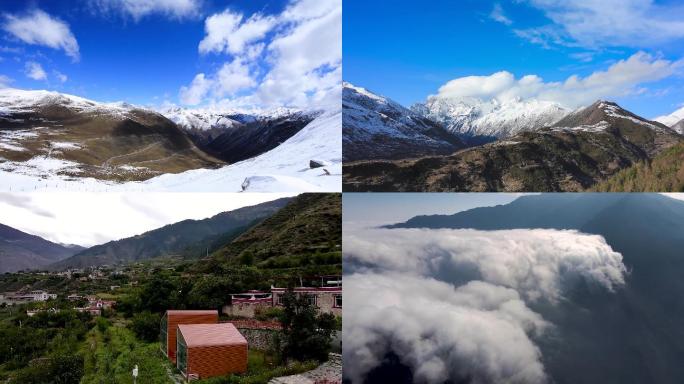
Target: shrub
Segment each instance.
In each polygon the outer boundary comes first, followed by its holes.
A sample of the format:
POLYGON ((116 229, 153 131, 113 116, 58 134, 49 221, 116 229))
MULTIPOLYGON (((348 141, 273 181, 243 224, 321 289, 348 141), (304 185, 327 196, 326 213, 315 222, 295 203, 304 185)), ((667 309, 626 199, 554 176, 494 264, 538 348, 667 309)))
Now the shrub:
POLYGON ((148 342, 153 342, 158 340, 160 328, 160 318, 159 314, 154 314, 146 311, 134 315, 132 321, 131 328, 139 339, 148 342))

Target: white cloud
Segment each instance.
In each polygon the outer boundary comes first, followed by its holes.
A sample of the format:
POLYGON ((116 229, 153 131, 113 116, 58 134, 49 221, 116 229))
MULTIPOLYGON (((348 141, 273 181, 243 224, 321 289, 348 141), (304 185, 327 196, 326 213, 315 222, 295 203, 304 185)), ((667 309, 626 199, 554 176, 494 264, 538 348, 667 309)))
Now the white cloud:
POLYGON ((2 28, 20 40, 28 44, 32 44, 46 46, 55 49, 63 49, 67 55, 78 61, 80 56, 78 44, 75 37, 71 31, 69 25, 59 19, 53 17, 41 10, 37 9, 21 16, 5 14, 2 28))
POLYGON ((344 375, 353 382, 360 382, 390 351, 399 356, 401 363, 410 367, 416 382, 437 382, 470 380, 475 383, 543 383, 548 382, 540 350, 533 341, 554 327, 528 306, 532 304, 556 305, 566 291, 582 280, 591 289, 613 289, 624 284, 625 267, 620 254, 612 250, 602 237, 568 230, 530 229, 492 231, 408 229, 357 229, 344 227, 345 293, 346 305, 343 326, 344 375))
POLYGON ((217 86, 216 95, 219 97, 226 95, 233 95, 239 91, 245 89, 255 86, 256 82, 251 76, 249 67, 240 60, 237 59, 229 63, 224 64, 217 74, 217 86))
POLYGON ((218 98, 228 95, 231 96, 242 90, 250 88, 256 85, 256 80, 252 77, 249 67, 243 63, 240 59, 236 59, 231 62, 225 63, 217 73, 211 77, 207 77, 202 73, 196 75, 189 87, 182 87, 180 91, 180 98, 182 103, 190 105, 195 105, 199 104, 209 95, 218 98))
POLYGON ((158 14, 177 19, 192 18, 200 15, 203 0, 91 0, 92 5, 100 11, 117 12, 131 16, 134 20, 138 21, 144 17, 153 14, 158 14))
POLYGON ((476 279, 515 289, 528 299, 556 301, 561 297, 564 284, 574 282, 577 278, 597 283, 609 290, 624 283, 625 268, 620 254, 613 251, 601 236, 584 234, 571 230, 564 231, 540 229, 532 230, 481 231, 473 230, 378 229, 345 234, 345 259, 359 263, 378 266, 384 269, 406 272, 415 271, 421 274, 436 277, 443 273, 455 275, 455 270, 470 271, 476 279))
POLYGON ((493 8, 489 16, 490 18, 491 19, 498 22, 507 25, 511 25, 513 21, 506 16, 500 3, 495 3, 493 8))
POLYGON ((554 24, 536 28, 517 30, 518 35, 538 44, 575 45, 596 49, 603 47, 625 46, 636 47, 650 47, 684 38, 684 6, 673 2, 668 4, 657 4, 652 0, 527 0, 528 4, 543 11, 554 24))
POLYGON ((269 16, 264 16, 257 13, 245 20, 243 14, 227 10, 221 13, 213 15, 207 18, 205 22, 205 27, 206 37, 200 42, 199 47, 200 53, 207 53, 214 52, 219 53, 224 52, 232 54, 239 54, 244 50, 247 45, 264 37, 276 24, 276 18, 269 16))
POLYGON ((68 79, 68 76, 58 71, 53 71, 54 75, 61 83, 65 83, 68 79))
POLYGON ((181 102, 185 104, 192 105, 196 105, 202 102, 202 101, 209 91, 212 85, 212 81, 206 79, 204 74, 202 73, 196 75, 189 87, 185 86, 181 87, 179 94, 181 102))
POLYGON ((589 104, 600 98, 613 98, 638 92, 638 85, 663 79, 672 75, 682 67, 682 60, 673 62, 642 52, 637 52, 627 59, 618 61, 604 71, 597 71, 585 77, 573 75, 561 82, 544 82, 542 78, 536 75, 526 75, 518 79, 512 74, 506 71, 498 72, 488 76, 470 76, 458 78, 448 82, 440 88, 436 97, 454 98, 469 97, 488 99, 509 100, 515 98, 531 98, 556 102, 567 107, 575 107, 589 104))
MULTIPOLYGON (((295 106, 306 107, 329 102, 336 98, 335 92, 340 94, 342 55, 341 1, 293 0, 280 15, 267 16, 257 13, 248 17, 228 10, 209 17, 205 23, 206 36, 200 43, 198 49, 201 53, 224 53, 232 56, 231 61, 226 63, 214 74, 203 77, 213 83, 208 88, 212 92, 204 92, 200 102, 215 104, 249 107, 295 106), (249 94, 236 95, 237 91, 250 89, 249 94), (220 99, 228 94, 229 99, 220 99), (238 76, 244 77, 239 81, 238 76)), ((182 88, 182 93, 193 87, 182 88)))
POLYGON ((529 309, 515 291, 483 282, 474 282, 456 288, 450 284, 409 274, 387 272, 353 274, 344 276, 345 306, 343 329, 344 375, 354 383, 361 383, 364 376, 373 368, 379 365, 382 359, 390 350, 401 358, 402 363, 413 368, 415 382, 436 383, 471 378, 473 383, 544 383, 546 379, 540 351, 530 338, 530 334, 542 332, 547 325, 539 315, 529 309))
POLYGON ((89 193, 72 192, 74 193, 6 193, 0 194, 1 223, 29 233, 38 235, 54 242, 75 244, 90 246, 138 234, 186 219, 203 219, 219 213, 292 195, 286 194, 237 193, 233 194, 217 193, 89 193))
POLYGON ((33 62, 27 62, 25 66, 25 72, 26 76, 32 79, 37 80, 47 80, 47 74, 39 63, 33 62))

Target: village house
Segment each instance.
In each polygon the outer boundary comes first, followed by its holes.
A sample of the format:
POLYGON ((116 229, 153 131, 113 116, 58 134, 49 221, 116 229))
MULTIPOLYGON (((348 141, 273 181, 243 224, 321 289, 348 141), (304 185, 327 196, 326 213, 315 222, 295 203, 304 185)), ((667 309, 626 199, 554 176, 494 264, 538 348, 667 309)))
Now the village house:
POLYGON ((52 308, 48 308, 50 309, 41 309, 27 310, 26 313, 28 317, 32 317, 39 313, 43 312, 52 313, 59 313, 60 311, 60 309, 52 308))
POLYGON ((78 307, 74 309, 80 312, 87 312, 94 316, 99 316, 102 314, 102 310, 112 309, 116 305, 116 301, 99 299, 94 296, 88 296, 87 298, 88 302, 86 307, 78 307))
POLYGON ((8 292, 3 295, 4 297, 3 302, 10 304, 21 304, 31 302, 43 302, 48 300, 57 298, 57 294, 48 293, 48 292, 40 290, 33 290, 35 291, 23 292, 8 292))
MULTIPOLYGON (((231 295, 231 305, 224 306, 223 313, 232 316, 252 318, 260 311, 268 308, 277 307, 282 307, 284 294, 288 292, 288 288, 284 288, 272 287, 270 292, 258 291, 250 291, 231 295)), ((317 308, 320 313, 330 313, 336 316, 342 316, 342 282, 339 276, 322 276, 320 287, 305 287, 303 286, 294 288, 293 292, 298 295, 304 295, 317 308)))

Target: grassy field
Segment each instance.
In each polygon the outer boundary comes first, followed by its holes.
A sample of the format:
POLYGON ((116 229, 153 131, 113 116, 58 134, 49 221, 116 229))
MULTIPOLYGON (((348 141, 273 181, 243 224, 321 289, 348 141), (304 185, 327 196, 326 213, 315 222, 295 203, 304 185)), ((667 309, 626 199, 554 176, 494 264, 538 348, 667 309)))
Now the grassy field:
POLYGON ((171 367, 162 356, 158 343, 145 343, 137 340, 133 332, 126 328, 120 323, 115 323, 103 331, 95 326, 89 333, 83 346, 84 364, 84 375, 80 384, 118 384, 133 383, 132 372, 133 367, 137 364, 139 369, 138 383, 161 384, 173 384, 167 374, 167 367, 171 367))

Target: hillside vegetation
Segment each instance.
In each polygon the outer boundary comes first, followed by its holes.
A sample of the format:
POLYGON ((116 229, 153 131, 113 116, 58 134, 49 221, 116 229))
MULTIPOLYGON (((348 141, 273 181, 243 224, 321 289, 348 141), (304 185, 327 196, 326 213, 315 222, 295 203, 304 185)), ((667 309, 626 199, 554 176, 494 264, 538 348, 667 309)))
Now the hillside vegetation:
POLYGON ((255 226, 212 254, 209 259, 210 263, 200 263, 203 267, 210 268, 225 264, 260 265, 266 267, 291 267, 309 263, 322 264, 338 264, 340 258, 341 246, 341 194, 301 194, 272 216, 255 226))
POLYGON ((599 184, 594 187, 594 191, 605 192, 661 192, 665 191, 670 192, 684 192, 684 144, 679 144, 666 150, 655 158, 650 162, 646 161, 639 162, 628 168, 621 171, 606 181, 599 184))

